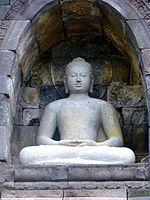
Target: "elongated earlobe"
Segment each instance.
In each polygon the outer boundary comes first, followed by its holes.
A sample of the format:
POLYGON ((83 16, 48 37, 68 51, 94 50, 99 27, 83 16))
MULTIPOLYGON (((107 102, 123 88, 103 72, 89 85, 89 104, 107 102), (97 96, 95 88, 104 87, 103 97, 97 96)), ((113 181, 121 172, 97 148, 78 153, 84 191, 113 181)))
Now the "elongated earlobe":
POLYGON ((64 76, 63 79, 64 84, 65 88, 65 94, 69 94, 68 86, 67 85, 66 80, 66 76, 64 76))
POLYGON ((92 79, 91 84, 89 92, 92 93, 93 91, 94 80, 93 76, 92 79))

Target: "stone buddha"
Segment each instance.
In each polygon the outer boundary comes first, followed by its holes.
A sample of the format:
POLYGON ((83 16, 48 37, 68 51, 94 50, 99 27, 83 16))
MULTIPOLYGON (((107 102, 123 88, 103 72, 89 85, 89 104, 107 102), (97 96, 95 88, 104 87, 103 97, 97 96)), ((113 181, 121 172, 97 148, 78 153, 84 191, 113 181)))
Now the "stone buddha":
POLYGON ((105 101, 89 97, 88 93, 92 90, 93 81, 93 77, 91 65, 81 58, 76 58, 67 65, 64 80, 65 88, 69 93, 69 97, 49 103, 46 107, 41 120, 39 130, 38 129, 37 142, 38 146, 25 147, 20 153, 19 159, 21 164, 26 165, 49 165, 53 163, 62 163, 99 164, 126 164, 135 162, 135 156, 132 150, 123 146, 123 139, 116 111, 111 104, 105 101), (52 140, 56 127, 59 129, 60 137, 60 141, 52 140))

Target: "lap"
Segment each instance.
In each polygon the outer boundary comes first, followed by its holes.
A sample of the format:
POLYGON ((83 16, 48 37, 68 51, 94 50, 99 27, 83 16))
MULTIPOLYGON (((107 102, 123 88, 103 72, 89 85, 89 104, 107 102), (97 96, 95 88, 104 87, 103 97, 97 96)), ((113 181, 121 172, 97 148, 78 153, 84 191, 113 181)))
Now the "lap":
POLYGON ((20 154, 20 161, 25 160, 38 161, 63 159, 77 159, 90 160, 101 161, 110 162, 114 162, 114 160, 124 162, 124 160, 132 160, 133 163, 134 161, 134 154, 130 149, 123 147, 118 147, 98 146, 86 146, 78 147, 80 146, 74 147, 70 146, 52 145, 41 145, 39 146, 35 146, 27 147, 22 150, 20 154))

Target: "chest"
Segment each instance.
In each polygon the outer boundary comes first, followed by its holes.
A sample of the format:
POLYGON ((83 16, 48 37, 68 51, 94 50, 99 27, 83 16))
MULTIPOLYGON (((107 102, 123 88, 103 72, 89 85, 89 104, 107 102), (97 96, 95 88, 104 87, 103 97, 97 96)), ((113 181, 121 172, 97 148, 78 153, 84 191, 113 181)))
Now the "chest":
POLYGON ((80 123, 81 121, 90 122, 99 121, 100 117, 100 114, 98 106, 95 105, 90 103, 71 103, 69 104, 64 104, 61 108, 58 115, 59 120, 76 122, 80 123))

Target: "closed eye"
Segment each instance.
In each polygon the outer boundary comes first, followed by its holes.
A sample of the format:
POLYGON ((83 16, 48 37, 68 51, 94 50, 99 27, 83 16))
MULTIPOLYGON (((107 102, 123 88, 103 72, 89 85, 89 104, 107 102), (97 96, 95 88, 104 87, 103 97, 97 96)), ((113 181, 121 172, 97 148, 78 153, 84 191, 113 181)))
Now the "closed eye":
POLYGON ((76 77, 76 74, 70 74, 71 77, 76 77))
POLYGON ((86 77, 86 74, 81 74, 82 77, 86 77))

